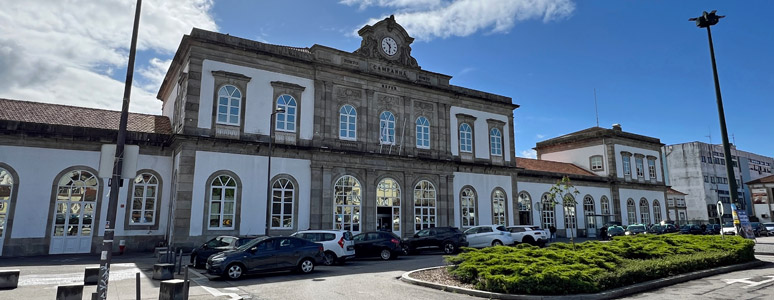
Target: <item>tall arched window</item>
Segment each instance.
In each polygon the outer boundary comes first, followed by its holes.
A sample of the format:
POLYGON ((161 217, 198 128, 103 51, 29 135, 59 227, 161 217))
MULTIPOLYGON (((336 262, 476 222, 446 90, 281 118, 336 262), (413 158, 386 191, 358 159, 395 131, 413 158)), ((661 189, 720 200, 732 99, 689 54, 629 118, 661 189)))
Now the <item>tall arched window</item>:
POLYGON ((242 95, 238 88, 232 85, 225 85, 219 89, 218 94, 217 123, 222 124, 240 126, 240 111, 242 95))
POLYGON ((287 178, 279 178, 272 183, 272 196, 271 219, 271 228, 282 229, 289 229, 293 228, 293 224, 295 192, 295 187, 292 181, 287 178))
POLYGON ((430 125, 428 119, 422 116, 416 119, 416 147, 422 149, 430 149, 430 125))
POLYGON ((555 206, 556 206, 554 202, 550 200, 548 194, 543 194, 541 198, 542 207, 541 208, 542 228, 547 229, 551 226, 555 226, 555 206))
POLYGON ((54 228, 54 236, 88 236, 92 235, 92 224, 94 217, 97 200, 97 194, 99 186, 99 181, 96 176, 89 172, 84 170, 74 170, 61 177, 59 182, 56 203, 56 212, 54 228))
POLYGON ((470 125, 466 123, 462 123, 459 128, 460 148, 460 152, 466 152, 471 153, 473 152, 472 135, 472 129, 470 125))
POLYGON ((424 229, 431 228, 436 226, 436 191, 434 185, 430 182, 426 180, 419 181, 414 189, 414 200, 415 232, 424 229))
POLYGON ((354 107, 350 105, 343 105, 340 110, 340 115, 339 138, 347 140, 356 140, 357 113, 354 107))
POLYGON ((2 245, 5 234, 6 228, 8 228, 6 223, 9 218, 10 210, 10 203, 12 198, 12 194, 14 182, 14 180, 10 172, 4 168, 0 167, 0 245, 2 245))
POLYGON ((390 111, 386 111, 381 113, 379 126, 380 132, 380 144, 395 144, 395 117, 390 111))
MULTIPOLYGON (((564 207, 565 217, 565 228, 572 228, 572 229, 576 228, 576 208, 575 206, 571 206, 569 207, 564 207)), ((574 202, 574 197, 572 195, 568 194, 564 196, 567 198, 568 197, 573 199, 567 202, 574 202)))
POLYGON ((492 220, 494 225, 507 225, 506 210, 505 204, 506 202, 506 196, 503 190, 499 189, 495 189, 492 195, 492 220))
POLYGON ((529 194, 525 192, 521 192, 518 197, 519 221, 521 225, 532 225, 531 201, 531 198, 529 194))
POLYGON ((376 197, 377 229, 388 229, 400 235, 401 230, 400 226, 401 214, 400 210, 401 204, 401 190, 399 184, 393 178, 385 178, 380 181, 377 186, 376 197))
POLYGON ((289 95, 284 94, 277 97, 276 109, 284 108, 284 111, 280 113, 276 113, 276 125, 275 129, 279 131, 290 132, 295 132, 296 128, 297 104, 296 99, 289 95))
POLYGON ((153 174, 147 173, 139 174, 134 180, 133 187, 133 194, 132 199, 130 225, 147 225, 155 223, 155 215, 158 198, 159 181, 153 174))
POLYGON ((587 229, 595 229, 596 227, 595 207, 593 198, 589 195, 584 196, 584 207, 583 205, 584 210, 586 226, 587 229))
POLYGON ((600 202, 601 200, 601 213, 604 215, 610 215, 610 211, 609 206, 610 205, 609 200, 606 196, 602 196, 600 202))
POLYGON ((635 203, 633 199, 629 198, 627 201, 627 218, 628 224, 636 224, 636 218, 635 203))
POLYGON ((461 193, 460 201, 461 205, 462 221, 462 227, 469 227, 477 225, 476 210, 476 196, 474 191, 470 188, 464 188, 461 193))
POLYGON ((355 232, 360 232, 360 217, 362 190, 360 183, 355 177, 348 175, 344 175, 337 180, 334 185, 334 216, 333 229, 340 230, 347 230, 355 232))
POLYGON ((210 188, 209 215, 208 229, 216 230, 221 229, 234 229, 237 198, 237 192, 238 186, 236 181, 233 177, 226 175, 220 175, 215 177, 211 183, 210 188))
POLYGON ((640 217, 642 223, 645 224, 650 224, 650 220, 649 205, 647 199, 643 198, 640 201, 640 217))
POLYGON ((500 130, 496 128, 492 128, 490 131, 490 144, 491 154, 494 155, 498 156, 502 156, 502 134, 500 130))
POLYGON ((662 219, 661 212, 660 203, 658 200, 654 200, 653 203, 653 219, 654 224, 656 224, 660 223, 662 219))

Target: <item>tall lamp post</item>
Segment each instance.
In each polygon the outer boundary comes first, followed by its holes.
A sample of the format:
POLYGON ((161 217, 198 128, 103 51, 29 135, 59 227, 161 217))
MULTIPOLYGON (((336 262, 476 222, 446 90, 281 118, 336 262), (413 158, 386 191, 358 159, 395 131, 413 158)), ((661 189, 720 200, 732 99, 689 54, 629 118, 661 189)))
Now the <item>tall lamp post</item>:
POLYGON ((714 50, 710 26, 717 24, 721 18, 726 17, 716 15, 716 10, 709 12, 704 11, 701 17, 691 18, 688 21, 695 21, 697 27, 707 29, 711 59, 717 102, 720 126, 725 159, 726 163, 727 178, 729 178, 730 202, 736 204, 739 208, 739 201, 737 191, 736 177, 733 170, 732 158, 730 150, 730 146, 727 133, 724 111, 715 59, 714 50))
POLYGON ((270 215, 272 203, 271 171, 271 160, 273 149, 273 145, 275 126, 275 118, 276 114, 285 112, 285 109, 282 107, 278 107, 270 114, 270 125, 269 144, 267 168, 267 189, 266 212, 265 236, 269 236, 269 229, 271 224, 270 215))

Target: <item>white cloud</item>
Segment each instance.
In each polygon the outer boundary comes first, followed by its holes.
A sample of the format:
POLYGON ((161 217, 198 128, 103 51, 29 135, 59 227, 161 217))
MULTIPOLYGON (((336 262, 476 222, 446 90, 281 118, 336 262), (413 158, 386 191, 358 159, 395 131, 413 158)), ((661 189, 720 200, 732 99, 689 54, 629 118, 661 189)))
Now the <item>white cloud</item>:
POLYGON ((527 149, 529 150, 522 150, 520 153, 519 157, 537 159, 536 150, 532 149, 527 149))
POLYGON ((536 138, 539 139, 543 139, 545 136, 546 135, 540 134, 536 134, 536 138))
MULTIPOLYGON (((120 110, 123 93, 123 71, 126 67, 136 0, 67 1, 29 0, 25 1, 4 1, 3 8, 0 12, 0 97, 120 110), (110 77, 116 68, 120 70, 120 81, 110 77)), ((160 114, 161 102, 155 99, 156 92, 169 64, 169 58, 175 51, 182 37, 194 27, 216 30, 216 25, 210 13, 213 0, 147 0, 143 2, 138 39, 138 51, 156 56, 148 61, 136 60, 131 111, 160 114)))
MULTIPOLYGON (((472 0, 422 1, 412 4, 409 0, 393 2, 378 0, 345 0, 340 3, 352 5, 359 3, 361 8, 369 6, 391 7, 400 9, 395 14, 395 19, 414 37, 421 40, 429 40, 435 38, 446 38, 452 36, 466 36, 485 30, 492 33, 508 32, 517 22, 532 19, 539 19, 545 22, 569 17, 575 9, 575 4, 570 0, 472 0)), ((367 24, 374 24, 384 18, 368 20, 367 24)))

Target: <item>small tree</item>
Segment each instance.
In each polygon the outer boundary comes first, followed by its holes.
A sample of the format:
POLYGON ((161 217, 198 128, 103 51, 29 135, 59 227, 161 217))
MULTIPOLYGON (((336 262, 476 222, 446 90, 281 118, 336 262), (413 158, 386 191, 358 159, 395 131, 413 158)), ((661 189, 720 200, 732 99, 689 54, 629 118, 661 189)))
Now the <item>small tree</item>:
MULTIPOLYGON (((564 209, 565 220, 569 219, 568 216, 568 207, 575 209, 577 204, 576 197, 580 192, 576 189, 567 176, 562 176, 564 177, 550 188, 548 197, 550 201, 552 201, 554 205, 561 204, 564 209)), ((575 249, 574 240, 574 235, 573 230, 570 230, 571 235, 570 239, 574 250, 575 249)), ((574 227, 577 227, 577 216, 574 217, 576 218, 574 227)))

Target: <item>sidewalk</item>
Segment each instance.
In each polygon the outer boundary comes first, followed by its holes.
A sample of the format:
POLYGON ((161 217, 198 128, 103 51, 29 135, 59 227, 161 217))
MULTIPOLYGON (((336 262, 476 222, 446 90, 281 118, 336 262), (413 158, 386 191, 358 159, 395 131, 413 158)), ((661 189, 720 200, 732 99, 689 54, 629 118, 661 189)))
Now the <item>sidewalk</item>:
MULTIPOLYGON (((66 255, 27 257, 0 259, 0 269, 20 269, 19 285, 16 289, 6 290, 0 290, 0 299, 55 299, 57 286, 62 285, 83 283, 85 267, 99 267, 99 256, 95 254, 88 255, 66 255)), ((121 256, 114 256, 111 266, 107 300, 136 300, 136 273, 140 272, 141 299, 159 299, 159 292, 161 281, 152 279, 153 265, 157 260, 153 253, 137 253, 121 256)), ((226 282, 211 282, 196 270, 191 269, 189 273, 191 284, 189 291, 189 299, 243 299, 244 293, 240 291, 230 291, 226 282), (222 292, 214 285, 221 287, 228 292, 222 292)), ((83 299, 91 299, 92 293, 96 292, 97 285, 86 285, 83 290, 83 299)), ((175 279, 183 279, 185 275, 183 269, 180 274, 175 272, 175 279)), ((189 261, 186 255, 183 259, 184 266, 189 261)))

